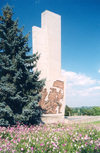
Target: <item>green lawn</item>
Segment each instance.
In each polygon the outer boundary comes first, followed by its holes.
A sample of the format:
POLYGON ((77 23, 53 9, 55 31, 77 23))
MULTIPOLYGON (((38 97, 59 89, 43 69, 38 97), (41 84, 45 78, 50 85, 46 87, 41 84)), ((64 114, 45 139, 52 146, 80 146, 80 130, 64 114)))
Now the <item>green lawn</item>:
POLYGON ((96 121, 92 122, 94 125, 96 125, 100 124, 100 121, 96 121))

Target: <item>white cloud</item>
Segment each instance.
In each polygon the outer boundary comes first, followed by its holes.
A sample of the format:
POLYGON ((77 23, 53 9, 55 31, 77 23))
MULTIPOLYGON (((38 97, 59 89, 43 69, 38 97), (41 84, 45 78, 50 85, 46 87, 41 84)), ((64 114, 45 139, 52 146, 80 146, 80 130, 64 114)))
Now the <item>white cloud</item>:
POLYGON ((88 85, 92 85, 96 83, 96 80, 94 80, 87 76, 83 74, 73 72, 69 71, 62 70, 62 73, 65 77, 66 75, 67 82, 73 85, 77 85, 78 87, 78 85, 83 86, 88 85))
POLYGON ((84 74, 82 74, 74 72, 63 70, 62 71, 62 76, 63 74, 66 78, 66 103, 70 105, 71 106, 77 106, 84 105, 82 106, 95 105, 100 105, 100 81, 95 80, 97 79, 92 79, 91 77, 87 76, 84 74))
POLYGON ((100 69, 99 68, 98 73, 100 73, 100 69))

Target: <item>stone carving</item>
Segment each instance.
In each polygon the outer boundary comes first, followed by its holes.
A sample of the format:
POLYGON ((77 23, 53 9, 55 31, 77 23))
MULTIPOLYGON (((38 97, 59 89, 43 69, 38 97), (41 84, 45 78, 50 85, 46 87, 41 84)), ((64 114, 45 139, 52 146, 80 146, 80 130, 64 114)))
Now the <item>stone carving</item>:
POLYGON ((43 89, 42 93, 42 97, 39 103, 39 104, 42 108, 43 109, 44 109, 46 114, 53 114, 62 113, 61 111, 63 96, 64 98, 64 89, 63 91, 64 87, 64 82, 59 80, 57 80, 53 83, 53 87, 51 89, 50 87, 50 92, 48 93, 46 88, 43 89))
POLYGON ((58 80, 54 82, 53 86, 55 87, 62 88, 60 89, 64 90, 64 82, 63 82, 59 80, 58 82, 58 80))

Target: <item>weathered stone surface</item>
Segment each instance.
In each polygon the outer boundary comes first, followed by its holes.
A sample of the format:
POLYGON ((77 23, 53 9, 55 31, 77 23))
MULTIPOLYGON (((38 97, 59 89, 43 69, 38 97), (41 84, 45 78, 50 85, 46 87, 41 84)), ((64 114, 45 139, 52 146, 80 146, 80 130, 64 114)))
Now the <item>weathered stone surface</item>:
MULTIPOLYGON (((63 113, 61 111, 63 96, 64 98, 64 91, 62 90, 62 86, 60 86, 58 87, 59 91, 57 91, 57 86, 56 88, 54 87, 50 88, 50 92, 48 93, 46 88, 44 89, 43 89, 42 93, 42 97, 39 103, 39 104, 42 108, 43 109, 47 111, 44 113, 48 114, 52 114, 63 113)), ((61 85, 61 82, 63 85, 63 82, 61 81, 57 81, 60 82, 60 85, 61 85)), ((54 83, 55 85, 56 80, 54 83)))
POLYGON ((33 26, 32 31, 33 49, 33 53, 37 53, 35 52, 39 51, 37 52, 41 55, 39 60, 37 64, 38 69, 42 72, 41 73, 40 77, 42 78, 46 78, 48 80, 57 80, 61 74, 61 16, 55 13, 51 12, 47 10, 41 14, 41 27, 39 27, 33 26))
POLYGON ((61 80, 56 80, 53 85, 53 87, 61 88, 63 91, 64 87, 64 82, 60 81, 61 80))

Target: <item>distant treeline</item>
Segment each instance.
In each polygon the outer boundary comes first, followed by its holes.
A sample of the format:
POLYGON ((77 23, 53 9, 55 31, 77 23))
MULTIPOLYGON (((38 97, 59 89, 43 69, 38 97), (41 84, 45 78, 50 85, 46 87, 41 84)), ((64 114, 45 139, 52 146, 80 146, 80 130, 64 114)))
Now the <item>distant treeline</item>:
POLYGON ((100 107, 99 106, 89 107, 68 107, 66 104, 65 111, 65 116, 70 116, 79 115, 77 116, 84 115, 88 115, 91 116, 89 115, 95 116, 99 116, 100 114, 100 107))

